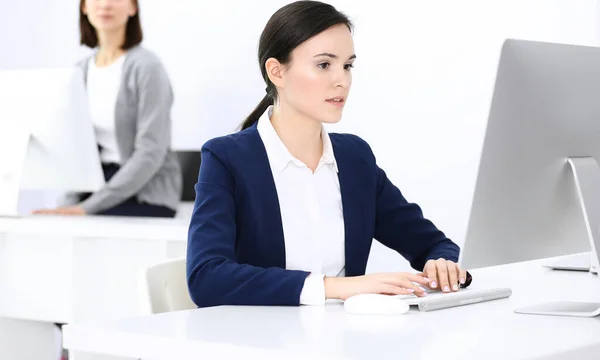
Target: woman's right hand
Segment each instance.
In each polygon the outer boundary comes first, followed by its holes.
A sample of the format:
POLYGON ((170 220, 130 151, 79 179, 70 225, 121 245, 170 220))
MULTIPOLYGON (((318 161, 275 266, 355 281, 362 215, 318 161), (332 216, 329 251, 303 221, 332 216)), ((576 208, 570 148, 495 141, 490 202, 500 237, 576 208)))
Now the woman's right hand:
POLYGON ((369 293, 392 295, 405 295, 414 294, 419 297, 426 296, 426 292, 425 288, 419 285, 427 285, 430 281, 423 276, 409 273, 377 273, 362 276, 350 277, 325 277, 324 281, 325 285, 325 293, 327 299, 340 299, 345 300, 354 295, 369 293))

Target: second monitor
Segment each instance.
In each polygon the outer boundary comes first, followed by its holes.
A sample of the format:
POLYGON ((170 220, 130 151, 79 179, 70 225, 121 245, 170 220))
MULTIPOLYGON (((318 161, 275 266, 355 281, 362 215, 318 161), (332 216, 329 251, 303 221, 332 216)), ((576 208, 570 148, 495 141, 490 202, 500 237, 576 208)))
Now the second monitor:
POLYGON ((19 191, 24 190, 79 192, 95 191, 101 188, 105 183, 92 121, 90 117, 83 75, 80 69, 73 67, 62 69, 38 69, 6 70, 0 71, 0 139, 4 140, 0 143, 0 195, 0 216, 11 216, 20 215, 17 206, 19 191))

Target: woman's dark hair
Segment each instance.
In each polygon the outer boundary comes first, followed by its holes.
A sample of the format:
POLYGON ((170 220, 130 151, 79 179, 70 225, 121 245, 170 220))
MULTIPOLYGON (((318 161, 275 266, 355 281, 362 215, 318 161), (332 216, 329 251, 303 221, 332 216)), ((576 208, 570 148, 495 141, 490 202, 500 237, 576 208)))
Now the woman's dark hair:
MULTIPOLYGON (((131 0, 136 8, 136 14, 130 17, 126 25, 126 29, 125 40, 121 47, 123 50, 127 50, 141 43, 143 39, 143 36, 140 19, 140 12, 138 0, 131 0)), ((80 43, 91 48, 94 48, 98 46, 98 39, 96 30, 89 21, 88 17, 83 11, 85 0, 80 0, 80 8, 79 6, 80 14, 79 20, 80 34, 80 43)))
POLYGON ((241 125, 241 131, 255 124, 268 107, 273 104, 277 95, 275 87, 268 77, 265 66, 266 61, 270 58, 274 58, 283 64, 289 64, 291 52, 298 46, 313 37, 335 25, 344 24, 352 31, 353 25, 346 15, 340 12, 330 5, 317 1, 297 1, 281 8, 271 16, 261 35, 258 52, 258 59, 264 81, 267 85, 265 97, 241 125))

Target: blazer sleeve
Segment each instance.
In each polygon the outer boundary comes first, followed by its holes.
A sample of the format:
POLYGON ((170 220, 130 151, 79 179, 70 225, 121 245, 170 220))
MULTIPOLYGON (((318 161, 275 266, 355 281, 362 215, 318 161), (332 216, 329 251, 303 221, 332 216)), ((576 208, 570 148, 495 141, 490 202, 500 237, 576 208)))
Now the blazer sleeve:
POLYGON ((375 165, 376 177, 376 218, 375 239, 390 248, 397 251, 410 262, 411 266, 418 271, 422 271, 427 261, 431 259, 436 260, 440 258, 457 262, 459 258, 459 247, 453 242, 429 220, 424 218, 421 208, 416 204, 408 202, 397 187, 393 185, 382 169, 375 165))
POLYGON ((173 101, 173 95, 167 74, 161 63, 157 61, 141 64, 136 80, 138 94, 136 130, 133 153, 122 165, 115 175, 102 188, 80 204, 87 213, 97 213, 117 205, 138 193, 155 175, 160 170, 171 144, 171 122, 170 113, 173 101))
POLYGON ((302 289, 309 272, 282 269, 274 267, 266 268, 237 263, 235 255, 236 233, 236 206, 234 198, 234 178, 222 160, 206 144, 201 153, 202 160, 198 183, 195 185, 196 195, 195 205, 189 229, 187 256, 187 281, 191 298, 198 307, 204 307, 220 305, 283 305, 298 306, 302 289))

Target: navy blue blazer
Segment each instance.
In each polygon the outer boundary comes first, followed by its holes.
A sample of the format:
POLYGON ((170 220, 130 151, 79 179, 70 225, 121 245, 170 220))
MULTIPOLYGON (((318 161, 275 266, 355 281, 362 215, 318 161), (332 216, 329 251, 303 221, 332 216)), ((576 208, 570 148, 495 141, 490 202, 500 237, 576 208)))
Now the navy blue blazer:
MULTIPOLYGON (((285 243, 278 198, 266 151, 255 125, 238 133, 209 140, 201 150, 202 161, 196 191, 196 200, 189 230, 187 249, 187 278, 190 296, 198 307, 222 305, 299 305, 300 294, 309 272, 286 269, 285 243)), ((373 238, 404 256, 414 269, 421 271, 428 260, 442 258, 458 262, 459 248, 428 220, 424 218, 420 206, 408 202, 377 165, 375 158, 368 144, 357 136, 331 133, 330 137, 338 167, 345 228, 345 276, 364 275, 373 238)))

